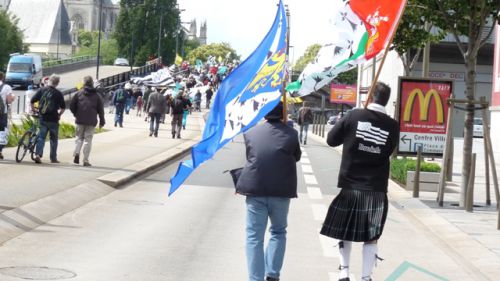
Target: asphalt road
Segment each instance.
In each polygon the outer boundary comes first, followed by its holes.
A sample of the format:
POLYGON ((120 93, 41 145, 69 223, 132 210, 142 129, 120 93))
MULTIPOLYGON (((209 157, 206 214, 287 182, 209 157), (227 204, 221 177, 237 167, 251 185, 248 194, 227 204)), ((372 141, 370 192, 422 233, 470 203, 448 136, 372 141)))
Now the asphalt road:
MULTIPOLYGON (((240 137, 220 151, 214 158, 196 170, 181 189, 168 198, 168 180, 178 167, 176 162, 138 181, 56 219, 47 224, 7 242, 0 249, 0 281, 15 281, 19 278, 43 280, 60 276, 73 280, 106 281, 112 280, 163 281, 215 281, 246 280, 245 241, 245 205, 243 196, 235 195, 233 185, 229 175, 222 172, 228 169, 240 167, 245 163, 244 145, 240 137)), ((281 278, 287 281, 320 280, 337 280, 338 255, 335 241, 318 234, 327 209, 330 202, 338 190, 335 186, 341 157, 336 151, 311 139, 303 150, 303 158, 298 165, 299 199, 293 199, 290 210, 286 258, 281 278)), ((472 278, 465 268, 437 238, 407 213, 401 205, 391 202, 389 217, 383 238, 380 242, 381 256, 386 259, 375 270, 374 280, 483 280, 472 278)), ((351 268, 353 273, 351 280, 360 280, 361 260, 361 249, 358 243, 353 248, 351 268)))

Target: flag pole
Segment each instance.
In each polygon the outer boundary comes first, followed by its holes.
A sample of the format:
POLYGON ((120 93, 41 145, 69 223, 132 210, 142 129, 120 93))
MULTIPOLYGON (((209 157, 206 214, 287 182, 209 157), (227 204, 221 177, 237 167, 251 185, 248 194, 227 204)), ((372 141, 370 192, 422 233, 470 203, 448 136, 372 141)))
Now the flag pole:
MULTIPOLYGON (((381 61, 375 76, 373 80, 366 100, 364 104, 364 108, 366 108, 370 102, 372 98, 375 86, 377 82, 384 64, 389 51, 391 45, 393 41, 398 28, 406 8, 407 2, 407 0, 404 0, 404 5, 397 23, 396 28, 391 36, 390 40, 387 45, 385 49, 384 54, 381 61)), ((375 55, 375 59, 376 61, 376 57, 375 55)))
MULTIPOLYGON (((286 125, 288 121, 288 113, 287 106, 288 108, 287 99, 287 94, 286 90, 287 82, 285 75, 283 75, 284 80, 283 82, 282 89, 283 109, 283 121, 286 125)), ((290 12, 288 6, 289 5, 285 5, 286 16, 287 20, 287 25, 286 46, 286 56, 287 64, 286 66, 288 67, 290 63, 289 59, 290 37, 290 12)), ((286 67, 284 71, 287 71, 286 67)))

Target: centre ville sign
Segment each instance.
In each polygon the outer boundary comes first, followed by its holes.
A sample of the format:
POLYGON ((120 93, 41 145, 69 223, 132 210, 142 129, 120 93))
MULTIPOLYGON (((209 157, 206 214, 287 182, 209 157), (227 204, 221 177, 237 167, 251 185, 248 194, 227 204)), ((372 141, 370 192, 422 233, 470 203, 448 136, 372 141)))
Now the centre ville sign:
POLYGON ((400 77, 399 82, 399 118, 400 132, 398 150, 398 154, 405 155, 409 155, 416 154, 418 147, 422 147, 423 154, 435 157, 441 156, 443 152, 446 136, 446 119, 448 115, 448 109, 447 99, 451 98, 453 82, 449 80, 425 79, 420 79, 404 77, 400 77))

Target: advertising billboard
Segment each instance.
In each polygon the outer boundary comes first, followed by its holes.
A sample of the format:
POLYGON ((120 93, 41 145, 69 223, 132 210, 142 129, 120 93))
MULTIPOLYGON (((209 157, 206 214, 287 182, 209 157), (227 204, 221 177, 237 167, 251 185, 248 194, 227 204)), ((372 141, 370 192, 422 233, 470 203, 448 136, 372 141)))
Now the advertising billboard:
POLYGON ((400 132, 398 148, 398 154, 407 155, 417 154, 418 147, 422 147, 422 154, 437 157, 442 156, 444 149, 447 127, 447 120, 449 107, 447 103, 447 99, 451 98, 453 82, 448 80, 426 79, 420 79, 404 77, 399 77, 399 118, 400 132))
POLYGON ((332 103, 353 104, 352 105, 356 104, 357 95, 356 93, 357 89, 357 85, 345 85, 333 84, 332 82, 331 86, 331 90, 330 101, 332 103))

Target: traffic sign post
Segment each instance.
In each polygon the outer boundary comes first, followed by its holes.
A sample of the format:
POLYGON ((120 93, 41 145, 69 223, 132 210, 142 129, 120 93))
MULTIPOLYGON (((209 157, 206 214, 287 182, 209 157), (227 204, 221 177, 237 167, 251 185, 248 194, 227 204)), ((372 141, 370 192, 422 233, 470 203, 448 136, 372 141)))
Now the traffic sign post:
POLYGON ((398 148, 398 155, 410 155, 415 156, 419 147, 422 147, 422 156, 435 157, 442 157, 446 139, 448 115, 449 107, 447 101, 452 96, 453 84, 452 80, 446 80, 400 77, 399 80, 399 105, 398 105, 400 132, 398 148))

